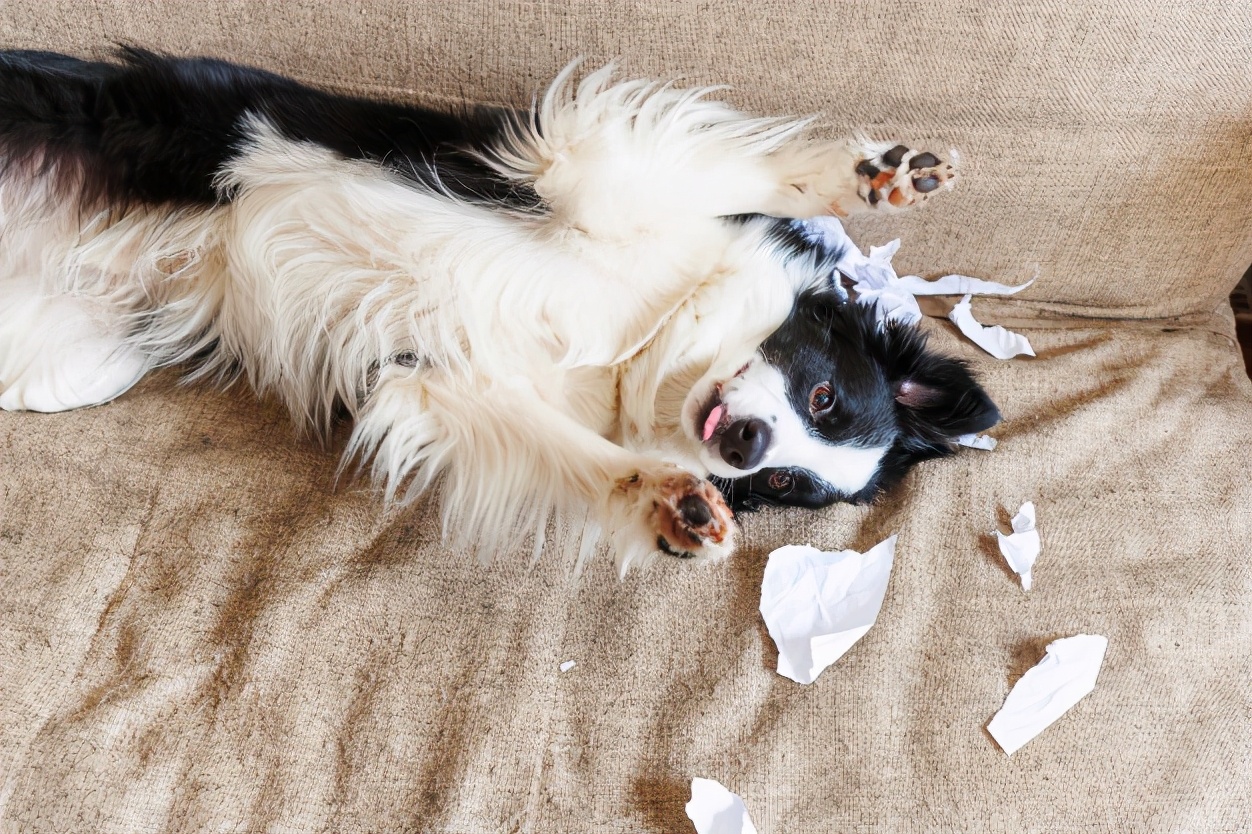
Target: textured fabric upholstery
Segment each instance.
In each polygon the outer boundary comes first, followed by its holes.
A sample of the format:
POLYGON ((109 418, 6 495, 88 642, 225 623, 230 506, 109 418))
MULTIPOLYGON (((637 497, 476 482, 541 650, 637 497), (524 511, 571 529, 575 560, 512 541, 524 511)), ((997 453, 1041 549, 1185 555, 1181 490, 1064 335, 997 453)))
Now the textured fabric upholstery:
POLYGON ((443 101, 525 101, 571 57, 620 58, 627 72, 730 84, 735 102, 764 113, 825 112, 829 129, 960 150, 964 177, 956 192, 907 216, 857 221, 851 229, 863 245, 903 237, 898 267, 927 276, 955 271, 1012 283, 1039 273, 1038 283, 1013 301, 975 303, 984 320, 1019 326, 1039 356, 1000 363, 981 355, 942 320, 929 323, 938 345, 974 361, 1004 413, 999 448, 926 464, 878 506, 745 516, 745 549, 727 564, 699 569, 669 562, 619 583, 603 554, 574 575, 575 538, 556 529, 542 559, 504 552, 488 568, 441 546, 436 517, 421 505, 387 516, 363 484, 333 484, 337 452, 298 438, 282 411, 239 387, 223 392, 181 386, 164 371, 108 406, 60 415, 0 414, 0 828, 7 832, 690 832, 683 810, 692 776, 714 777, 743 796, 761 832, 1055 831, 1242 831, 1252 817, 1252 568, 1252 479, 1247 475, 1252 399, 1222 301, 1251 259, 1252 10, 1216 3, 917 2, 623 2, 288 3, 13 0, 0 6, 2 45, 96 54, 111 40, 228 58, 369 95, 443 101), (898 531, 895 571, 876 628, 811 687, 775 675, 776 653, 756 610, 767 553, 786 542, 863 549, 898 531), (1010 759, 983 728, 1050 639, 1086 631, 1110 637, 1096 692, 1010 759), (1003 566, 990 532, 1028 499, 1036 502, 1044 549, 1027 595, 1003 566))

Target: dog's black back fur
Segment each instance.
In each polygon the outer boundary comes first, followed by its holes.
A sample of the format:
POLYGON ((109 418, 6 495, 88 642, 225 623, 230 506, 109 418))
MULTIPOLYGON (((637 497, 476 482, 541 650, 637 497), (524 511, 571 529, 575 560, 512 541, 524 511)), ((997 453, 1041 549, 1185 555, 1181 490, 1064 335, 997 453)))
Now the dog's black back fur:
POLYGON ((214 176, 241 150, 245 114, 261 115, 288 139, 313 142, 349 158, 376 159, 400 175, 461 198, 533 211, 540 202, 534 192, 504 179, 473 155, 490 144, 518 114, 503 109, 475 108, 456 113, 332 94, 270 73, 206 58, 172 58, 133 48, 121 48, 118 63, 87 61, 47 52, 0 51, 0 140, 9 164, 39 164, 45 172, 69 163, 81 178, 81 197, 88 206, 105 199, 113 207, 138 204, 177 205, 213 204, 231 198, 214 188, 214 176))

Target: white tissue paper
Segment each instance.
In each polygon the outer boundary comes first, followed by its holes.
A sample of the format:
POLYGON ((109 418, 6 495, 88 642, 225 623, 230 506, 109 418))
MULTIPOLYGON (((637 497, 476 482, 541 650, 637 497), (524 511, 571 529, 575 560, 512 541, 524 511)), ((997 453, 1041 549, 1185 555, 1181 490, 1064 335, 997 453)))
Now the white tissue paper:
POLYGON ((990 451, 995 449, 998 444, 996 439, 986 435, 970 434, 957 436, 956 440, 957 444, 966 447, 990 451))
POLYGON ((1093 691, 1108 644, 1106 636, 1081 634, 1054 641, 1047 646, 1045 657, 1016 683, 1002 707, 987 726, 988 731, 1007 755, 1011 755, 1053 723, 1085 696, 1093 691))
POLYGON ((572 660, 568 660, 559 664, 559 669, 561 673, 567 672, 573 669, 576 665, 576 661, 572 660))
POLYGON ((770 553, 764 573, 760 609, 770 635, 779 650, 778 673, 802 684, 812 683, 821 672, 848 651, 874 624, 884 598, 891 570, 897 536, 893 535, 864 554, 855 551, 825 552, 809 546, 788 545, 770 553))
POLYGON ((926 296, 943 295, 1012 295, 1031 286, 1034 282, 1034 278, 1020 285, 1012 286, 957 274, 951 274, 932 280, 926 280, 916 276, 905 276, 898 279, 899 284, 914 295, 926 296))
POLYGON ((803 222, 803 232, 809 239, 831 249, 841 249, 843 254, 836 266, 837 270, 852 280, 860 303, 876 303, 880 322, 891 319, 914 325, 923 316, 914 296, 978 294, 1011 295, 1031 285, 1034 279, 1018 286, 1011 286, 960 275, 950 275, 931 281, 912 275, 899 277, 890 261, 899 248, 900 241, 896 239, 882 246, 872 246, 868 257, 851 241, 839 220, 833 217, 818 217, 803 222))
POLYGON ((1032 569, 1041 549, 1041 541, 1036 526, 1035 508, 1032 501, 1023 504, 1011 523, 1013 533, 1007 536, 995 530, 1000 551, 1014 572, 1020 576, 1023 590, 1030 591, 1032 582, 1032 569))
POLYGON ((890 261, 898 250, 900 243, 898 239, 881 246, 870 246, 870 256, 866 257, 854 246, 850 244, 835 268, 853 280, 858 303, 875 304, 880 321, 895 319, 912 325, 921 320, 922 314, 913 293, 898 278, 890 261))
POLYGON ((1035 356, 1035 352, 1026 337, 1008 330, 1000 326, 984 326, 974 319, 970 305, 971 295, 965 295, 949 314, 949 318, 960 330, 964 335, 988 353, 999 359, 1009 359, 1022 354, 1035 356))
POLYGON ((715 780, 694 777, 692 781, 692 797, 686 806, 686 813, 693 823, 698 834, 758 834, 752 822, 742 799, 715 780))

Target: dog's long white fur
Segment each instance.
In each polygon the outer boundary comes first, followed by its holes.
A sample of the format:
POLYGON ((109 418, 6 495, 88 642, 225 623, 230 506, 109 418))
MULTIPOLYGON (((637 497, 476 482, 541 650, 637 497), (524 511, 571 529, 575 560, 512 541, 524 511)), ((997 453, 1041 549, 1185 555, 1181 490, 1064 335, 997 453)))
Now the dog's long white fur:
MULTIPOLYGON (((613 540, 620 571, 650 559, 656 550, 647 490, 622 491, 617 482, 636 473, 658 477, 674 463, 704 474, 682 416, 690 392, 704 381, 731 376, 786 315, 808 276, 773 257, 760 232, 717 220, 723 215, 757 212, 804 218, 856 197, 852 157, 846 146, 804 139, 805 120, 751 119, 697 91, 638 81, 613 83, 611 66, 573 83, 571 66, 535 107, 535 117, 484 158, 504 176, 532 185, 550 211, 517 214, 418 189, 369 162, 343 160, 322 147, 289 141, 253 116, 248 147, 219 181, 235 198, 215 209, 143 210, 83 217, 33 179, 10 173, 0 188, 0 388, 5 407, 75 407, 113 399, 149 368, 186 360, 212 348, 197 374, 243 374, 258 391, 278 395, 302 426, 325 431, 341 402, 356 423, 344 460, 366 461, 389 499, 408 499, 439 485, 446 533, 457 543, 493 552, 544 526, 551 511, 590 512, 613 540), (76 362, 68 335, 51 351, 35 337, 64 325, 67 304, 96 330, 92 361, 111 373, 111 386, 48 397, 31 368, 42 362, 54 371, 76 362)), ((723 555, 730 540, 700 555, 723 555)))

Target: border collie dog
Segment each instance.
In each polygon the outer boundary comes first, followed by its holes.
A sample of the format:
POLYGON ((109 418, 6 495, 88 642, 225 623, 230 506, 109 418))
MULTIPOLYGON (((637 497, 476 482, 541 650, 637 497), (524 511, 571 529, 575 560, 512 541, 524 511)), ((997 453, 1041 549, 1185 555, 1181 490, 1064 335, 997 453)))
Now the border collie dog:
POLYGON ((877 323, 873 308, 849 302, 832 268, 839 255, 804 236, 803 218, 900 209, 952 186, 954 171, 935 155, 892 143, 822 141, 807 134, 808 120, 749 117, 709 98, 710 90, 615 79, 611 66, 575 79, 567 68, 529 111, 482 109, 453 114, 332 94, 268 73, 209 59, 180 59, 124 48, 115 61, 94 62, 43 52, 0 52, 0 408, 57 411, 110 402, 153 368, 186 362, 193 378, 245 378, 259 392, 280 397, 301 425, 323 434, 344 414, 354 422, 344 459, 369 467, 390 503, 438 489, 446 532, 455 542, 489 551, 533 535, 538 549, 552 512, 589 516, 588 528, 611 540, 620 572, 662 553, 697 558, 725 557, 735 546, 734 508, 868 501, 921 460, 951 453, 955 436, 988 428, 1000 415, 962 362, 932 353, 916 327, 877 323))

